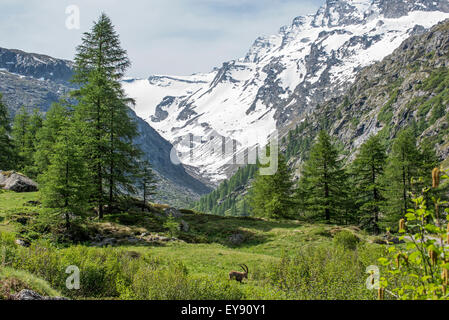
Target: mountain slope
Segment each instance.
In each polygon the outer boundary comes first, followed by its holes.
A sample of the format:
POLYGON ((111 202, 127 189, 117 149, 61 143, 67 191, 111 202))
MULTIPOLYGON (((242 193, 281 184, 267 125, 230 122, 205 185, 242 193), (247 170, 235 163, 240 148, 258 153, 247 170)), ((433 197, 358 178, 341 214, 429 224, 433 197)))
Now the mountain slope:
POLYGON ((359 146, 367 140, 371 135, 380 134, 389 145, 399 131, 405 128, 412 127, 420 142, 429 144, 435 147, 441 161, 446 160, 449 154, 449 120, 448 116, 449 94, 449 19, 438 24, 422 35, 413 36, 403 42, 395 51, 380 62, 361 70, 347 94, 331 100, 323 104, 292 132, 284 147, 290 156, 292 164, 300 165, 308 150, 300 147, 309 144, 321 129, 326 129, 348 151, 347 161, 353 159, 359 146))
MULTIPOLYGON (((35 107, 45 113, 52 104, 70 92, 74 87, 69 81, 73 73, 73 66, 72 62, 37 54, 28 53, 18 50, 12 50, 0 48, 0 90, 12 116, 22 105, 31 112, 35 107)), ((152 164, 160 180, 160 191, 156 199, 162 202, 174 205, 185 205, 196 199, 201 195, 211 191, 208 187, 188 174, 182 165, 176 165, 172 163, 170 155, 173 146, 159 135, 149 124, 138 117, 131 109, 130 116, 137 122, 140 135, 136 141, 152 164)))
POLYGON ((289 127, 294 119, 305 117, 313 111, 316 105, 345 93, 354 80, 358 71, 390 54, 409 36, 422 33, 428 28, 449 17, 449 5, 447 1, 415 0, 327 0, 316 14, 296 18, 290 26, 283 27, 276 35, 258 38, 244 58, 224 63, 222 67, 214 69, 211 73, 181 77, 159 76, 144 80, 129 80, 125 85, 126 92, 137 101, 135 112, 152 125, 163 137, 173 143, 178 149, 182 162, 189 166, 205 179, 216 185, 234 172, 235 166, 231 166, 234 154, 254 145, 254 141, 248 141, 248 136, 256 136, 261 144, 266 144, 268 135, 276 129, 284 131, 289 127), (224 154, 216 150, 228 149, 224 154))

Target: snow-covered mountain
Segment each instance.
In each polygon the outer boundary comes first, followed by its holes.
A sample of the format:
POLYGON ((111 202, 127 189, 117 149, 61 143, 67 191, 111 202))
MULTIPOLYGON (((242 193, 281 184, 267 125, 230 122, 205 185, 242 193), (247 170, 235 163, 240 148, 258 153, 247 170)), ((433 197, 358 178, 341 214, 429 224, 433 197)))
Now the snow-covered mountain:
POLYGON ((281 28, 278 34, 257 39, 244 58, 225 63, 208 74, 197 74, 183 77, 155 76, 142 80, 128 80, 123 84, 128 95, 136 99, 136 113, 153 127, 166 139, 176 146, 181 160, 191 171, 214 184, 228 177, 232 172, 234 154, 255 146, 252 138, 256 134, 260 144, 266 143, 268 136, 276 129, 281 131, 294 121, 306 117, 320 104, 345 92, 353 82, 360 69, 381 60, 395 50, 409 36, 422 32, 441 21, 449 17, 449 2, 444 0, 328 0, 316 14, 295 18, 292 24, 281 28))

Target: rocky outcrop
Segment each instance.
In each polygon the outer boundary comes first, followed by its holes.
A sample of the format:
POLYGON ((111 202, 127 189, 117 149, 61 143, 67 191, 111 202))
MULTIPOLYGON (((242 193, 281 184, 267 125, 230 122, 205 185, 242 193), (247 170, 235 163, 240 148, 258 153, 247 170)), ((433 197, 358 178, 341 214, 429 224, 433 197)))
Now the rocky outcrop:
POLYGON ((36 182, 25 176, 19 173, 13 172, 4 172, 0 171, 0 187, 5 190, 8 190, 20 193, 23 192, 34 192, 38 191, 38 186, 36 182))
POLYGON ((11 296, 10 300, 26 300, 30 301, 35 300, 69 300, 69 299, 62 297, 55 297, 43 296, 31 290, 25 289, 16 294, 11 296))
POLYGON ((73 74, 73 63, 67 60, 57 59, 41 54, 29 53, 19 50, 0 48, 0 68, 6 70, 11 73, 19 74, 25 76, 41 80, 51 80, 57 82, 63 82, 67 83, 71 78, 73 74))
POLYGON ((238 233, 231 235, 229 238, 229 242, 233 245, 239 245, 243 243, 245 239, 243 235, 239 233, 238 233))
MULTIPOLYGON (((418 142, 426 142, 435 147, 441 161, 445 160, 449 153, 449 127, 447 115, 448 109, 446 101, 449 90, 445 84, 449 79, 449 20, 440 23, 424 33, 419 33, 405 40, 393 53, 374 65, 364 68, 359 72, 353 85, 350 86, 346 94, 330 100, 320 106, 303 122, 298 125, 298 135, 294 142, 298 145, 310 144, 319 132, 324 129, 340 142, 349 153, 346 162, 353 160, 358 149, 371 135, 381 134, 387 143, 391 143, 400 131, 411 126, 418 137, 418 142)), ((307 148, 303 148, 290 160, 299 168, 307 148)))

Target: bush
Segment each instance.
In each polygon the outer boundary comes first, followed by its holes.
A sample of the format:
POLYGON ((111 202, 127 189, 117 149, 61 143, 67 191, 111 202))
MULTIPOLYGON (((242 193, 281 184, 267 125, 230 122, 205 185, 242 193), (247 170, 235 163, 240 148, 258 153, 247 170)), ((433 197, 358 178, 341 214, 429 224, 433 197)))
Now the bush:
POLYGON ((12 269, 12 268, 5 267, 0 269, 0 300, 9 299, 11 295, 18 293, 23 289, 27 289, 32 290, 43 296, 62 296, 59 292, 51 288, 47 282, 29 273, 12 269))
POLYGON ((284 299, 303 300, 354 300, 375 299, 375 293, 367 289, 365 283, 367 278, 366 267, 375 263, 378 257, 382 255, 384 249, 375 249, 371 247, 362 247, 353 251, 346 250, 339 246, 333 247, 309 247, 303 248, 293 257, 285 256, 279 261, 266 268, 265 273, 256 274, 259 280, 269 279, 269 283, 273 288, 272 292, 281 291, 284 299))
POLYGON ((22 270, 46 281, 48 285, 60 291, 62 295, 72 298, 89 298, 94 299, 105 298, 168 300, 237 300, 245 298, 239 283, 207 276, 190 276, 186 268, 180 261, 159 259, 148 254, 132 252, 117 248, 92 248, 81 246, 74 246, 64 249, 59 249, 42 241, 34 244, 29 248, 17 247, 9 236, 1 235, 0 242, 9 250, 1 250, 0 255, 1 261, 17 270, 22 270), (69 275, 65 272, 68 266, 77 266, 80 270, 80 290, 70 290, 66 288, 66 280, 69 275))
POLYGON ((349 231, 345 230, 342 230, 335 235, 333 240, 335 245, 340 246, 344 247, 343 248, 352 250, 356 249, 357 245, 360 241, 360 239, 355 235, 349 231))

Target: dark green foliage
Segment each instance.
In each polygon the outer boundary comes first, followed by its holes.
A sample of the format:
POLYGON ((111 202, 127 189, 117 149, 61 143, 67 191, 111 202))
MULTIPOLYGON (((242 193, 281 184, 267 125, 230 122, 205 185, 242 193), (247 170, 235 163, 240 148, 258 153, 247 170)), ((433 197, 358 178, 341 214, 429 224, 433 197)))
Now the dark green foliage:
POLYGON ((299 182, 296 196, 300 210, 305 212, 309 216, 318 219, 324 219, 328 222, 334 221, 343 222, 343 218, 347 213, 347 185, 348 181, 345 173, 340 155, 335 145, 331 141, 330 137, 325 131, 321 131, 319 135, 316 143, 311 149, 309 160, 305 162, 301 171, 301 178, 299 182))
POLYGON ((0 151, 1 149, 0 156, 0 170, 10 170, 15 168, 15 152, 14 148, 13 143, 10 136, 11 132, 10 121, 6 105, 3 104, 2 100, 2 96, 0 93, 0 151))
MULTIPOLYGON (((61 209, 62 213, 65 217, 67 226, 70 226, 70 216, 75 215, 79 216, 84 214, 88 206, 88 199, 90 192, 90 186, 88 177, 87 164, 83 157, 83 137, 79 133, 79 123, 75 122, 67 109, 66 114, 57 135, 52 137, 54 141, 51 152, 48 157, 47 171, 39 177, 41 188, 41 195, 43 203, 46 207, 61 209)), ((46 124, 47 129, 50 124, 46 124)))
POLYGON ((418 150, 415 134, 410 128, 400 132, 394 142, 383 179, 383 184, 385 189, 384 196, 387 200, 383 209, 385 216, 386 224, 390 226, 396 226, 399 219, 403 218, 409 209, 413 208, 412 200, 412 195, 418 193, 423 187, 429 183, 430 175, 432 168, 436 166, 438 162, 433 147, 426 143, 418 150))
POLYGON ((34 163, 34 154, 36 151, 36 136, 42 125, 43 120, 41 115, 36 109, 32 115, 28 114, 24 107, 19 110, 14 119, 12 131, 12 135, 18 160, 17 158, 16 168, 20 171, 34 179, 38 173, 34 163))
POLYGON ((357 217, 359 221, 364 227, 372 229, 373 232, 380 233, 379 225, 380 209, 384 204, 385 200, 382 194, 384 190, 381 180, 386 164, 387 156, 385 147, 382 143, 380 136, 372 136, 362 145, 358 154, 352 165, 352 174, 354 182, 353 189, 354 197, 357 208, 357 217))
POLYGON ((293 189, 292 177, 287 165, 284 155, 279 155, 278 168, 275 174, 271 175, 261 175, 260 172, 257 174, 250 191, 250 204, 254 216, 271 218, 275 219, 284 218, 290 218, 293 214, 292 210, 293 198, 292 199, 293 189))
POLYGON ((307 119, 298 124, 295 129, 290 131, 288 135, 288 138, 286 142, 286 146, 285 155, 287 159, 296 156, 302 156, 306 155, 312 146, 314 137, 307 134, 305 134, 305 130, 311 125, 307 120, 307 119))
POLYGON ((234 215, 241 216, 246 216, 250 215, 250 210, 247 199, 243 199, 245 194, 245 189, 248 187, 249 183, 254 177, 257 170, 257 165, 250 164, 242 168, 239 168, 236 174, 228 180, 224 181, 216 190, 200 199, 200 201, 195 204, 194 209, 200 211, 200 212, 211 213, 224 216, 226 213, 231 214, 231 210, 234 204, 234 215))
POLYGON ((343 230, 336 233, 333 240, 335 245, 343 247, 343 248, 351 250, 355 250, 360 240, 358 237, 351 232, 346 230, 343 230))
POLYGON ((88 161, 93 193, 91 199, 99 209, 99 218, 103 217, 105 203, 109 202, 109 209, 117 197, 125 192, 130 192, 134 191, 132 187, 133 177, 138 171, 137 160, 141 153, 135 146, 132 141, 137 134, 136 124, 131 120, 128 114, 128 105, 133 103, 132 99, 127 99, 119 81, 130 64, 125 51, 120 46, 119 38, 110 20, 106 15, 102 14, 89 33, 85 33, 81 44, 77 49, 74 82, 80 85, 80 89, 73 92, 73 97, 77 98, 79 103, 75 108, 75 120, 82 122, 81 131, 84 135, 85 142, 88 147, 85 156, 88 161))
POLYGON ((151 165, 149 161, 143 161, 140 165, 139 188, 141 190, 143 198, 143 203, 142 210, 146 210, 145 209, 147 202, 151 196, 156 194, 156 188, 157 190, 156 181, 157 183, 156 177, 152 169, 151 165))
POLYGON ((54 155, 54 148, 58 138, 62 131, 66 129, 69 105, 68 107, 63 100, 61 103, 55 103, 46 114, 46 118, 43 122, 42 128, 36 133, 36 151, 34 155, 34 160, 37 171, 41 173, 46 172, 50 163, 50 158, 53 153, 54 155))

